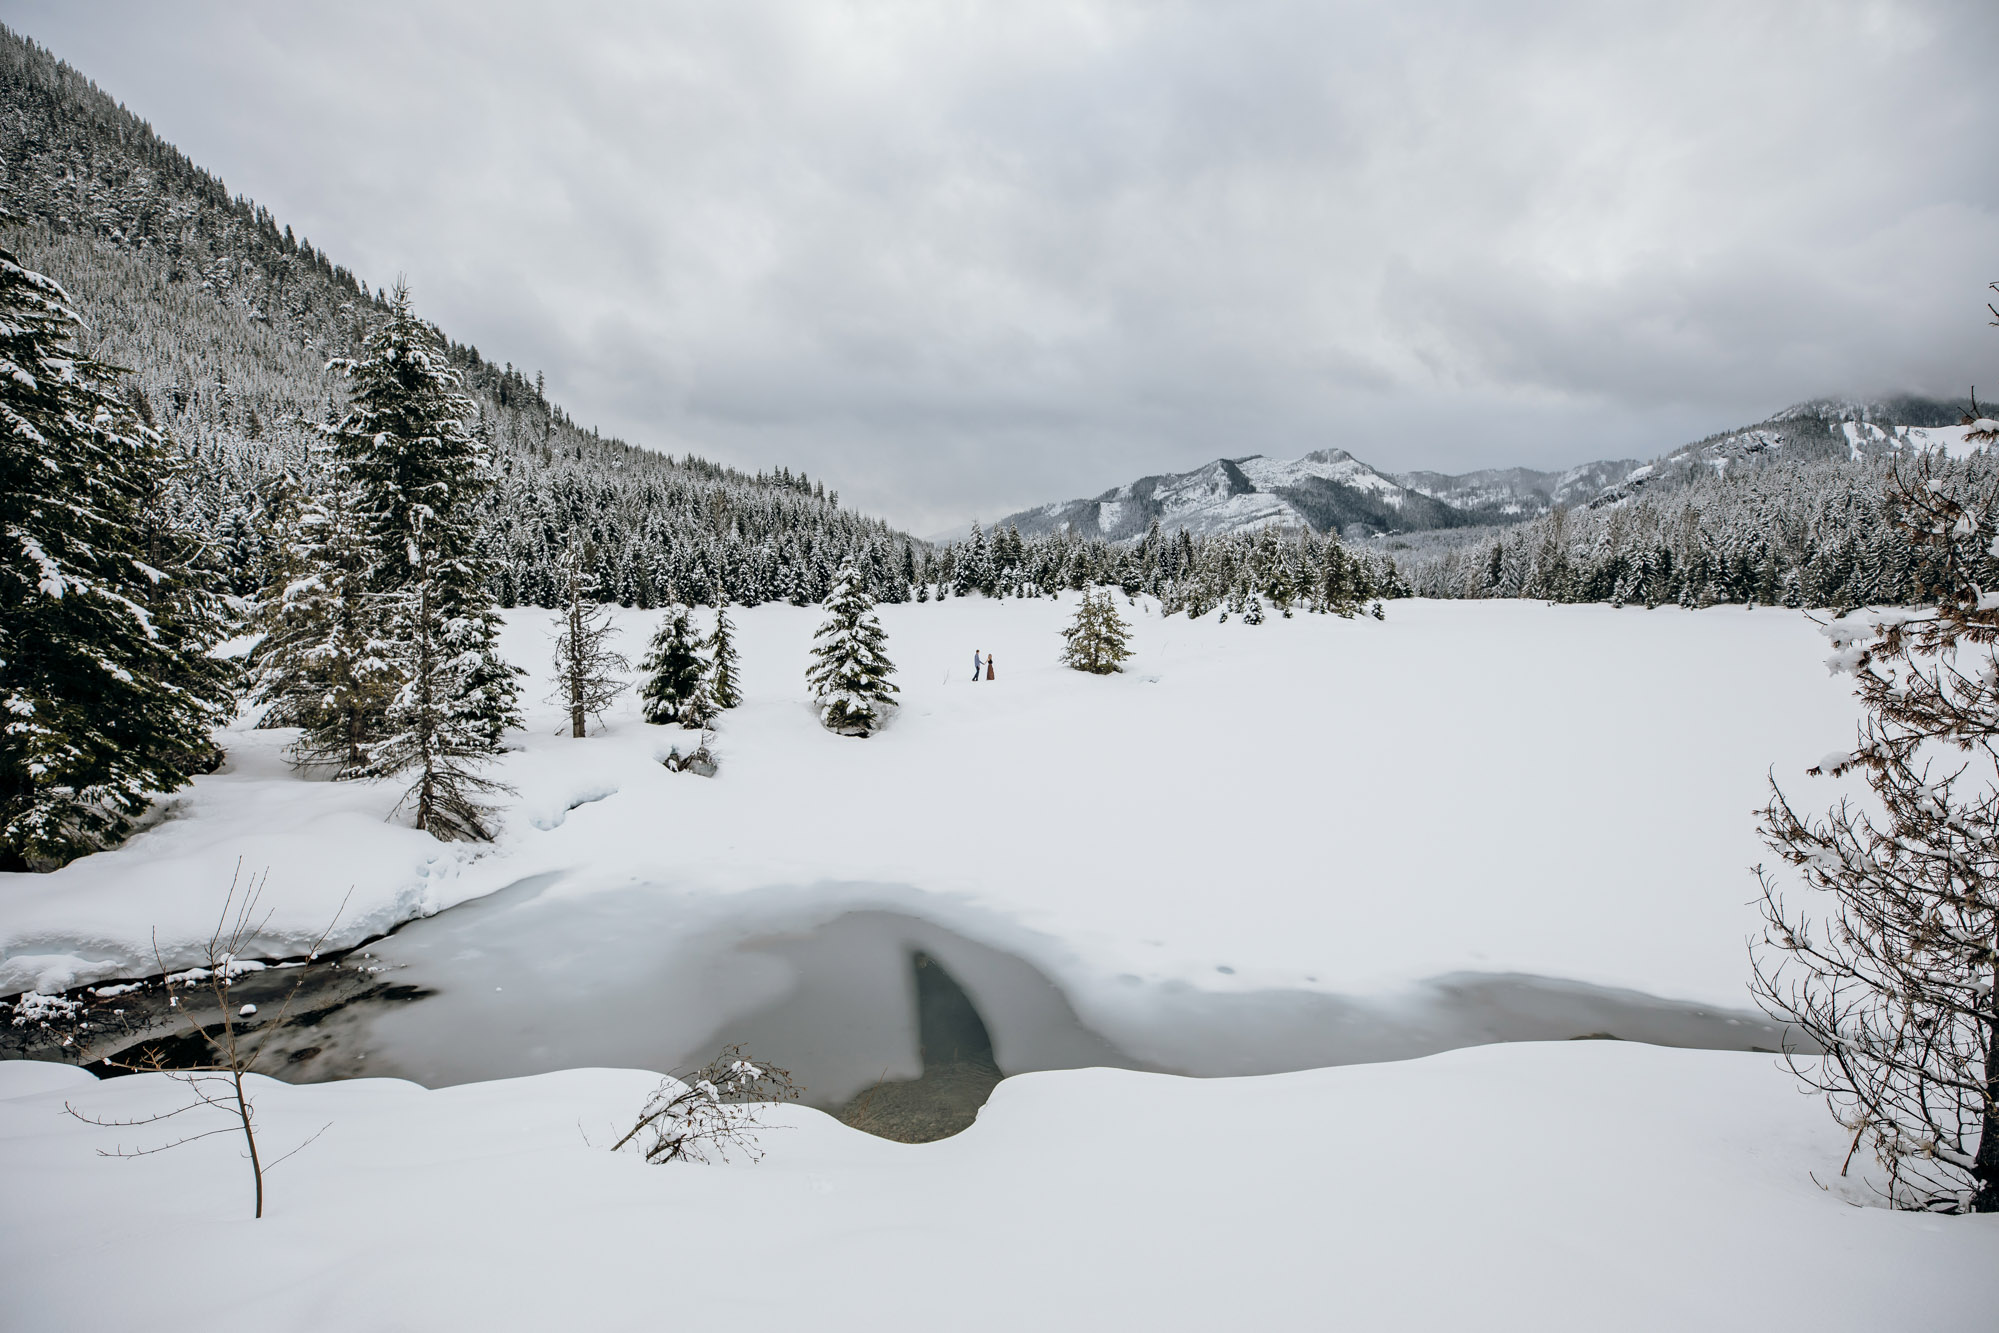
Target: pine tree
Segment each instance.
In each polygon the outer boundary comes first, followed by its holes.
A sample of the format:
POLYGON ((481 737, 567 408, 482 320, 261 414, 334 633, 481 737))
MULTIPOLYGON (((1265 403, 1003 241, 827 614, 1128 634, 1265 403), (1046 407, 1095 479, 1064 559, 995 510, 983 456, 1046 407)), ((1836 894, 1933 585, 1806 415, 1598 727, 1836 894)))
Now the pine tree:
POLYGON ((1067 644, 1062 655, 1063 663, 1075 669, 1096 674, 1109 674, 1122 670, 1122 662, 1131 656, 1128 645, 1129 629, 1118 614, 1112 595, 1106 590, 1100 592, 1085 587, 1074 621, 1061 632, 1067 644))
POLYGON ((492 645, 480 619, 455 613, 451 607, 452 580, 443 572, 449 563, 429 538, 427 516, 421 509, 414 516, 407 585, 385 597, 390 638, 390 659, 401 685, 384 714, 388 734, 370 746, 368 762, 352 776, 385 777, 412 773, 413 780, 398 808, 412 808, 416 827, 443 839, 490 839, 488 797, 509 789, 477 772, 494 751, 494 718, 516 709, 514 680, 505 678, 506 698, 494 698, 485 671, 492 645))
POLYGON ((700 654, 698 638, 692 627, 689 607, 675 604, 668 609, 639 668, 642 678, 640 690, 645 721, 656 725, 700 726, 703 720, 688 716, 688 704, 702 693, 709 666, 700 654))
POLYGON ((364 358, 334 362, 352 381, 352 407, 331 433, 373 559, 368 576, 399 687, 382 720, 389 735, 369 748, 368 759, 353 775, 415 774, 405 800, 415 810, 417 826, 442 837, 489 837, 480 796, 505 788, 475 775, 476 764, 500 749, 506 730, 520 726, 518 671, 499 657, 500 618, 491 601, 494 563, 479 550, 476 501, 490 482, 487 449, 469 424, 476 412, 432 331, 415 316, 406 287, 399 283, 389 299, 386 319, 367 339, 364 358))
POLYGON ((200 539, 156 511, 161 479, 173 469, 170 451, 115 390, 111 370, 71 346, 79 322, 60 286, 0 250, 0 528, 0 704, 8 719, 0 732, 0 869, 50 869, 121 837, 155 794, 174 790, 214 764, 211 728, 225 719, 229 696, 226 667, 205 655, 223 628, 217 590, 198 562, 200 539))
POLYGON ((367 585, 373 559, 352 505, 351 490, 336 471, 334 483, 321 498, 303 501, 284 493, 272 510, 272 577, 253 611, 253 625, 263 634, 253 654, 254 699, 267 705, 262 725, 299 727, 302 733, 290 750, 296 764, 331 766, 337 777, 367 764, 367 746, 381 734, 385 712, 396 687, 388 649, 376 630, 380 610, 367 585))
POLYGON ((586 570, 587 554, 580 545, 572 541, 564 553, 564 607, 558 618, 553 664, 558 690, 552 702, 560 702, 569 712, 572 738, 584 738, 588 717, 601 717, 603 711, 627 684, 613 673, 629 670, 627 659, 606 645, 614 628, 602 604, 586 596, 594 590, 595 578, 586 570))
POLYGON ((897 687, 886 678, 895 671, 884 650, 886 636, 852 561, 841 565, 825 605, 828 617, 816 633, 807 678, 820 705, 822 723, 830 730, 864 738, 882 727, 897 687))
POLYGON ((739 656, 733 644, 734 628, 727 614, 727 606, 725 602, 717 607, 715 628, 706 641, 710 665, 710 693, 714 707, 719 710, 734 709, 742 702, 739 678, 739 656))

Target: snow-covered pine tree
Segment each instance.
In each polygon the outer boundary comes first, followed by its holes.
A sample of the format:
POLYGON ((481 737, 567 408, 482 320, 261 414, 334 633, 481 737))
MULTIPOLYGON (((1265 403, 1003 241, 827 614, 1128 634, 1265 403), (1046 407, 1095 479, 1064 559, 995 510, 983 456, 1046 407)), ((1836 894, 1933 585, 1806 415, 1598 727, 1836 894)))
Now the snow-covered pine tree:
POLYGON ((822 725, 841 734, 865 737, 880 729, 899 689, 886 678, 896 670, 884 652, 886 636, 852 561, 841 564, 825 605, 828 618, 817 631, 807 678, 820 705, 822 725))
POLYGON ((657 725, 701 726, 702 719, 687 716, 687 705, 701 693, 708 674, 708 664, 699 651, 699 638, 692 627, 690 608, 677 604, 668 608, 640 666, 641 682, 639 691, 643 704, 644 721, 657 725))
POLYGON ((495 718, 517 711, 514 680, 505 678, 506 697, 494 698, 485 675, 491 649, 489 632, 479 619, 453 610, 452 580, 445 571, 450 563, 430 538, 427 511, 414 512, 406 585, 383 598, 390 630, 389 657, 400 685, 384 716, 388 733, 369 747, 369 762, 352 776, 387 777, 410 773, 412 782, 398 808, 412 808, 416 826, 441 839, 490 839, 488 797, 509 789, 478 772, 494 752, 495 718))
POLYGON ((290 752, 295 764, 331 767, 337 776, 367 764, 367 747, 381 735, 384 714, 397 686, 387 648, 376 631, 381 609, 369 591, 372 554, 353 507, 352 490, 336 469, 331 486, 316 499, 280 503, 272 514, 273 578, 254 608, 253 622, 263 635, 253 655, 255 699, 268 705, 262 724, 302 728, 290 752))
POLYGON ((506 730, 520 725, 518 670, 503 661, 496 646, 501 621, 491 599, 493 564, 479 549, 475 502, 490 480, 486 448, 470 424, 476 411, 433 333, 413 312, 407 288, 399 282, 390 297, 386 318, 368 337, 363 358, 334 361, 353 381, 349 413, 330 432, 373 557, 369 580, 383 610, 380 628, 400 685, 384 719, 388 733, 355 775, 415 774, 405 801, 415 809, 417 825, 441 837, 488 837, 481 796, 505 788, 475 774, 477 763, 499 750, 506 730))
POLYGON ((1110 674, 1121 670, 1123 661, 1131 655, 1128 645, 1129 628, 1119 616, 1110 591, 1084 588, 1074 621, 1061 632, 1066 642, 1062 657, 1063 663, 1075 669, 1096 674, 1110 674))
POLYGON ((710 664, 709 691, 714 707, 718 710, 734 709, 742 702, 739 677, 739 655, 734 645, 734 627, 728 615, 726 601, 717 606, 715 627, 706 641, 710 664))
POLYGON ((587 571, 588 555, 582 546, 573 540, 565 551, 561 568, 564 578, 564 608, 558 616, 553 662, 558 692, 551 701, 561 703, 569 712, 572 738, 584 738, 589 717, 599 717, 628 683, 614 673, 630 670, 626 659, 607 645, 614 628, 603 605, 588 595, 595 591, 595 577, 587 571))
POLYGON ((72 346, 78 322, 61 287, 0 248, 0 533, 0 706, 8 717, 0 732, 0 870, 50 869, 120 838, 155 794, 174 790, 214 764, 211 727, 224 720, 229 697, 226 666, 205 655, 222 629, 217 590, 193 560, 201 539, 148 510, 172 458, 163 440, 115 393, 111 371, 72 346))

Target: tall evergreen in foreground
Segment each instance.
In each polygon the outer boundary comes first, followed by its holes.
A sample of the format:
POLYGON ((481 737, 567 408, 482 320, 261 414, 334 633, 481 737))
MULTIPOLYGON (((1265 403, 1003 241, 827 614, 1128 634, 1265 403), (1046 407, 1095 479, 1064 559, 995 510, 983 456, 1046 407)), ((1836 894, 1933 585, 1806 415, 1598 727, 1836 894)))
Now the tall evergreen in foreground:
POLYGON ((174 466, 166 445, 114 394, 110 370, 72 347, 78 323, 61 288, 0 251, 0 572, 0 869, 50 869, 120 837, 155 794, 176 789, 215 761, 210 728, 224 719, 229 696, 225 667, 205 655, 221 633, 216 589, 197 566, 200 538, 161 519, 154 501, 174 466))
POLYGON ((432 332, 414 314, 406 287, 397 285, 385 320, 368 338, 364 358, 335 362, 352 379, 352 410, 331 432, 373 559, 369 580, 398 687, 382 718, 385 736, 368 747, 368 760, 354 776, 412 775, 405 801, 413 809, 417 826, 441 838, 490 836, 482 796, 502 788, 477 774, 480 763, 499 750, 506 730, 520 725, 517 671, 496 650, 500 619, 491 599, 492 563, 478 552, 476 501, 490 481, 486 449, 470 427, 475 411, 432 332))
POLYGON ((1130 655, 1128 644, 1129 630, 1117 611, 1112 594, 1107 590, 1099 591, 1085 588, 1075 618, 1061 633, 1066 641, 1061 660, 1071 668, 1095 674, 1109 674, 1122 670, 1122 664, 1130 655))
POLYGON ((806 676, 820 705, 822 723, 830 730, 864 738, 882 727, 897 687, 886 678, 895 671, 884 650, 886 637, 857 569, 850 563, 842 564, 826 604, 828 618, 815 634, 814 660, 806 676))

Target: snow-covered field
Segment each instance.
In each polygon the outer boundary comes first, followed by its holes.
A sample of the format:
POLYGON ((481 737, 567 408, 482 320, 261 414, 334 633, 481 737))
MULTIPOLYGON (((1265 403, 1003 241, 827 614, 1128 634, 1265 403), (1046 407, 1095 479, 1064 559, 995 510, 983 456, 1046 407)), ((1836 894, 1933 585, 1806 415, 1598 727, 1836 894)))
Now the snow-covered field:
MULTIPOLYGON (((904 705, 884 734, 858 741, 816 727, 801 678, 817 609, 767 605, 738 613, 748 702, 720 724, 718 778, 670 774, 656 760, 686 736, 640 723, 626 698, 602 736, 571 740, 546 696, 548 613, 511 612, 506 650, 530 671, 531 725, 496 773, 516 788, 497 846, 446 846, 385 817, 396 797, 387 787, 308 781, 282 763, 283 732, 232 731, 226 767, 174 798, 164 819, 123 846, 45 876, 0 876, 0 993, 152 971, 152 931, 175 965, 208 933, 235 865, 269 877, 270 950, 285 953, 317 935, 351 888, 336 943, 541 875, 563 896, 633 889, 689 901, 780 890, 924 916, 1035 960, 1083 1006, 1115 1011, 1133 979, 1209 990, 1312 989, 1377 996, 1440 974, 1521 972, 1739 1008, 1764 772, 1791 776, 1850 737, 1854 707, 1822 665, 1824 642, 1800 613, 1727 607, 1694 612, 1492 602, 1394 603, 1385 622, 1306 616, 1248 627, 1135 612, 1137 656, 1124 676, 1093 678, 1057 666, 1058 632, 1074 604, 975 599, 883 608, 904 705), (969 680, 974 648, 998 654, 996 681, 969 680)), ((655 616, 619 613, 635 658, 655 616)))
POLYGON ((969 1132, 920 1147, 885 1143, 801 1107, 778 1112, 760 1165, 652 1167, 605 1151, 655 1082, 639 1071, 581 1070, 432 1091, 386 1079, 257 1089, 268 1151, 324 1134, 270 1174, 267 1218, 251 1221, 248 1172, 229 1138, 127 1162, 94 1155, 134 1132, 93 1129, 63 1115, 64 1100, 103 1118, 176 1104, 157 1075, 102 1082, 63 1066, 0 1063, 0 1170, 11 1205, 0 1212, 0 1299, 7 1328, 580 1329, 687 1327, 1025 1329, 1711 1330, 1988 1329, 1999 1292, 1999 1218, 1941 1218, 1856 1207, 1818 1187, 1845 1148, 1838 1130, 1765 1056, 1578 1041, 1483 1047, 1420 1060, 1248 1079, 1190 1080, 1104 1069, 1026 1075, 1005 1081, 969 1132))
MULTIPOLYGON (((1086 1024, 1079 1064, 1100 1036, 1166 1067, 1200 1067, 1193 1047, 1268 1026, 1324 1024, 1337 1001, 1361 1030, 1409 1021, 1439 986, 1510 985, 1509 973, 1740 1010, 1763 774, 1772 769, 1816 798, 1801 769, 1848 739, 1855 712, 1805 617, 1780 610, 1637 611, 1495 602, 1393 603, 1387 621, 1186 622, 1138 608, 1132 669, 1098 680, 1055 664, 1068 600, 883 607, 904 705, 885 733, 861 742, 817 727, 801 679, 816 610, 767 605, 738 614, 748 702, 721 723, 717 778, 668 773, 657 759, 693 739, 616 712, 603 735, 569 740, 546 695, 547 613, 513 613, 506 647, 534 675, 532 726, 497 769, 514 788, 496 846, 443 846, 386 818, 392 791, 303 780, 281 762, 284 733, 232 731, 229 760, 127 845, 49 875, 0 881, 0 991, 151 972, 154 928, 170 965, 191 960, 237 867, 267 873, 273 954, 314 937, 351 888, 341 940, 487 896, 377 947, 455 966, 447 993, 406 1010, 472 1051, 487 1020, 525 1068, 628 1061, 610 1024, 553 1023, 554 1050, 518 1055, 551 977, 654 970, 656 990, 578 1001, 656 1027, 747 1012, 788 985, 784 947, 747 961, 703 941, 845 921, 853 968, 888 974, 907 938, 1012 1000, 990 1014, 996 1050, 1059 1042, 1036 971, 1086 1024), (998 654, 996 681, 970 681, 972 649, 998 654), (900 921, 905 935, 869 940, 866 921, 900 921)), ((778 1110, 762 1165, 651 1167, 604 1151, 656 1082, 653 1073, 592 1067, 428 1090, 388 1078, 256 1087, 267 1155, 326 1132, 270 1175, 271 1215, 250 1221, 247 1171, 228 1137, 129 1162, 97 1155, 162 1137, 80 1125, 62 1107, 123 1119, 177 1105, 178 1088, 155 1075, 103 1082, 66 1066, 0 1061, 0 1276, 9 1326, 209 1327, 224 1312, 275 1328, 617 1328, 732 1319, 832 1328, 1281 1327, 1584 1329, 1980 1327, 1999 1297, 1995 1223, 1886 1213, 1836 1175, 1845 1137, 1771 1056, 1592 1041, 1507 1044, 1268 1077, 1193 1080, 1095 1067, 1008 1078, 965 1134, 917 1147, 872 1139, 804 1106, 778 1110)), ((620 612, 635 657, 655 617, 620 612)), ((1484 1039, 1456 1029, 1414 1050, 1484 1039)))

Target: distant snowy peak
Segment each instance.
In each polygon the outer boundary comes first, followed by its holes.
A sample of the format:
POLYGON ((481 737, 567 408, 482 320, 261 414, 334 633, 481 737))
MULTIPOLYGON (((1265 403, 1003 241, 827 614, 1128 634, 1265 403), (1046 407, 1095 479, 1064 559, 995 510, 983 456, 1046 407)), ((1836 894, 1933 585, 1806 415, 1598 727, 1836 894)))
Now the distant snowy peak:
POLYGON ((1833 463, 1871 460, 1939 450, 1957 458, 1979 447, 1966 439, 1968 428, 1958 424, 1969 400, 1949 401, 1905 395, 1873 402, 1833 399, 1812 400, 1791 406, 1758 423, 1711 436, 1676 449, 1603 488, 1589 503, 1596 505, 1619 503, 1642 489, 1672 488, 1697 476, 1729 474, 1784 463, 1833 463))
POLYGON ((1076 536, 1121 541, 1141 537, 1154 521, 1168 534, 1184 530, 1196 536, 1222 535, 1270 526, 1360 535, 1516 522, 1545 513, 1552 505, 1583 502, 1630 471, 1632 463, 1594 463, 1560 473, 1507 468, 1456 476, 1427 472, 1396 475, 1381 472, 1342 449, 1323 449, 1290 461, 1254 455, 1216 461, 1189 472, 1145 477, 1092 498, 1049 504, 1008 516, 999 526, 1017 525, 1025 536, 1073 530, 1076 536))
POLYGON ((1600 460, 1561 471, 1539 471, 1523 468, 1489 469, 1455 476, 1427 471, 1395 474, 1396 481, 1470 514, 1480 523, 1499 524, 1518 522, 1537 517, 1555 507, 1584 504, 1627 478, 1638 467, 1636 460, 1600 460))
POLYGON ((1015 525, 1027 536, 1071 530, 1080 537, 1121 541, 1141 537, 1155 521, 1166 534, 1186 531, 1195 536, 1222 535, 1273 526, 1293 530, 1374 532, 1460 526, 1473 521, 1449 504, 1411 488, 1361 462, 1344 450, 1326 449, 1289 461, 1255 456, 1217 460, 1189 472, 1145 477, 1090 498, 1049 504, 1007 516, 999 526, 1015 525))
POLYGON ((1141 538, 1155 520, 1167 534, 1223 535, 1271 526, 1357 536, 1525 522, 1556 508, 1616 504, 1644 488, 1673 488, 1698 475, 1762 467, 1778 461, 1837 462, 1940 449, 1959 457, 1972 448, 1959 421, 1968 404, 1905 395, 1875 402, 1823 399, 1796 404, 1759 423, 1698 440, 1642 465, 1635 460, 1597 460, 1558 472, 1504 467, 1454 475, 1432 472, 1383 473, 1341 449, 1323 449, 1290 461, 1256 456, 1216 460, 1190 472, 1145 477, 1090 498, 1048 504, 1001 519, 1029 536, 1072 530, 1078 537, 1125 541, 1141 538))

